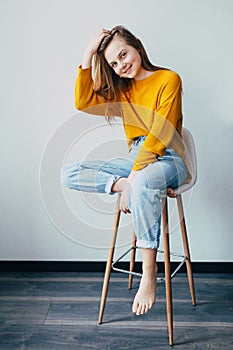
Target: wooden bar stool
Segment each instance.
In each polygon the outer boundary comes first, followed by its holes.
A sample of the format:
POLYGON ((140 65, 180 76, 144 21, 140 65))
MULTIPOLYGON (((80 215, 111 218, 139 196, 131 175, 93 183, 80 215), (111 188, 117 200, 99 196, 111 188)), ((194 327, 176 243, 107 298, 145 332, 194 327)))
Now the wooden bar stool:
MULTIPOLYGON (((181 185, 180 187, 175 190, 177 197, 175 198, 178 209, 180 226, 184 251, 184 255, 176 255, 183 259, 175 271, 171 275, 170 260, 170 256, 175 254, 170 253, 168 220, 168 202, 166 194, 162 200, 162 224, 164 248, 165 281, 166 287, 166 298, 167 318, 168 326, 169 344, 173 346, 173 317, 172 294, 172 285, 171 280, 185 262, 186 264, 187 273, 192 303, 192 304, 196 305, 193 276, 189 248, 187 233, 182 202, 182 193, 191 189, 195 184, 197 177, 196 154, 194 141, 190 132, 184 128, 182 135, 185 146, 185 151, 187 163, 191 174, 191 179, 189 183, 181 185)), ((132 289, 132 283, 133 275, 141 276, 141 274, 134 272, 135 253, 137 248, 135 234, 133 233, 132 247, 117 260, 113 262, 116 241, 120 219, 121 213, 119 208, 120 200, 120 195, 118 195, 114 220, 113 231, 112 238, 107 261, 104 279, 100 306, 98 323, 101 324, 103 319, 104 309, 105 307, 111 270, 128 273, 129 275, 128 288, 132 289), (127 253, 131 252, 129 271, 117 268, 115 264, 122 259, 127 253)))

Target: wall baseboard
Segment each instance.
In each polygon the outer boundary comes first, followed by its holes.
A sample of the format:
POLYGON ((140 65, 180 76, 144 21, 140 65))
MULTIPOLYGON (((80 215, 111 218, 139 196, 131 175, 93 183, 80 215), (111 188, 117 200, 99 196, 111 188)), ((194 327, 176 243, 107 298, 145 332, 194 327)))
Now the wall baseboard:
MULTIPOLYGON (((0 260, 0 271, 5 272, 72 272, 104 272, 105 270, 106 262, 100 261, 95 262, 93 261, 51 261, 8 261, 0 260)), ((233 262, 193 262, 192 264, 193 272, 196 273, 233 273, 233 262)), ((117 266, 118 267, 123 269, 127 269, 129 264, 128 262, 119 262, 117 266)), ((164 271, 164 262, 158 262, 159 273, 164 271)), ((135 262, 135 271, 141 271, 141 262, 135 262)), ((178 266, 179 262, 171 262, 171 269, 174 270, 178 266)), ((186 269, 184 264, 179 272, 185 272, 186 269)))

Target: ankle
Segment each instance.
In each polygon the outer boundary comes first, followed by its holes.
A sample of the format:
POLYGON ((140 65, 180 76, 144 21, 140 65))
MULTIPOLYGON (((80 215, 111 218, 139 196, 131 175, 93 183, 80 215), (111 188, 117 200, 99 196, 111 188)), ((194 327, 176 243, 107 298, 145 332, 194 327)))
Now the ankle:
POLYGON ((143 268, 142 272, 143 276, 155 276, 157 272, 157 266, 154 266, 154 268, 151 268, 147 269, 143 268))
POLYGON ((153 264, 147 265, 145 266, 143 263, 142 272, 143 270, 143 275, 148 276, 152 276, 156 274, 158 269, 157 264, 155 261, 153 264))

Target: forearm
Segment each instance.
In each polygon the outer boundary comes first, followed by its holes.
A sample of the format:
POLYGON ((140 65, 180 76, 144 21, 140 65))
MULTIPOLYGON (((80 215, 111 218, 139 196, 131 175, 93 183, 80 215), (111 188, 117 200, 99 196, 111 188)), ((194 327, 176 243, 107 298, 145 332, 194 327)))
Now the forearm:
POLYGON ((132 170, 129 175, 127 179, 131 184, 140 171, 136 171, 132 170))
POLYGON ((85 50, 82 61, 82 67, 83 69, 90 68, 92 64, 92 61, 93 53, 88 50, 85 50))

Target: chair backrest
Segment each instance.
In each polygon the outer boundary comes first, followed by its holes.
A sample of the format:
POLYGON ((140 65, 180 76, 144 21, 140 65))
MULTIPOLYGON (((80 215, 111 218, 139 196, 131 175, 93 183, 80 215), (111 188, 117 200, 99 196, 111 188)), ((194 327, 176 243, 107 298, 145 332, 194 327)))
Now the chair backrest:
POLYGON ((196 182, 197 178, 197 165, 196 150, 194 140, 192 135, 188 129, 183 127, 182 136, 185 147, 185 149, 186 163, 191 175, 191 180, 187 183, 182 184, 180 187, 175 190, 175 194, 180 194, 192 188, 196 182))

